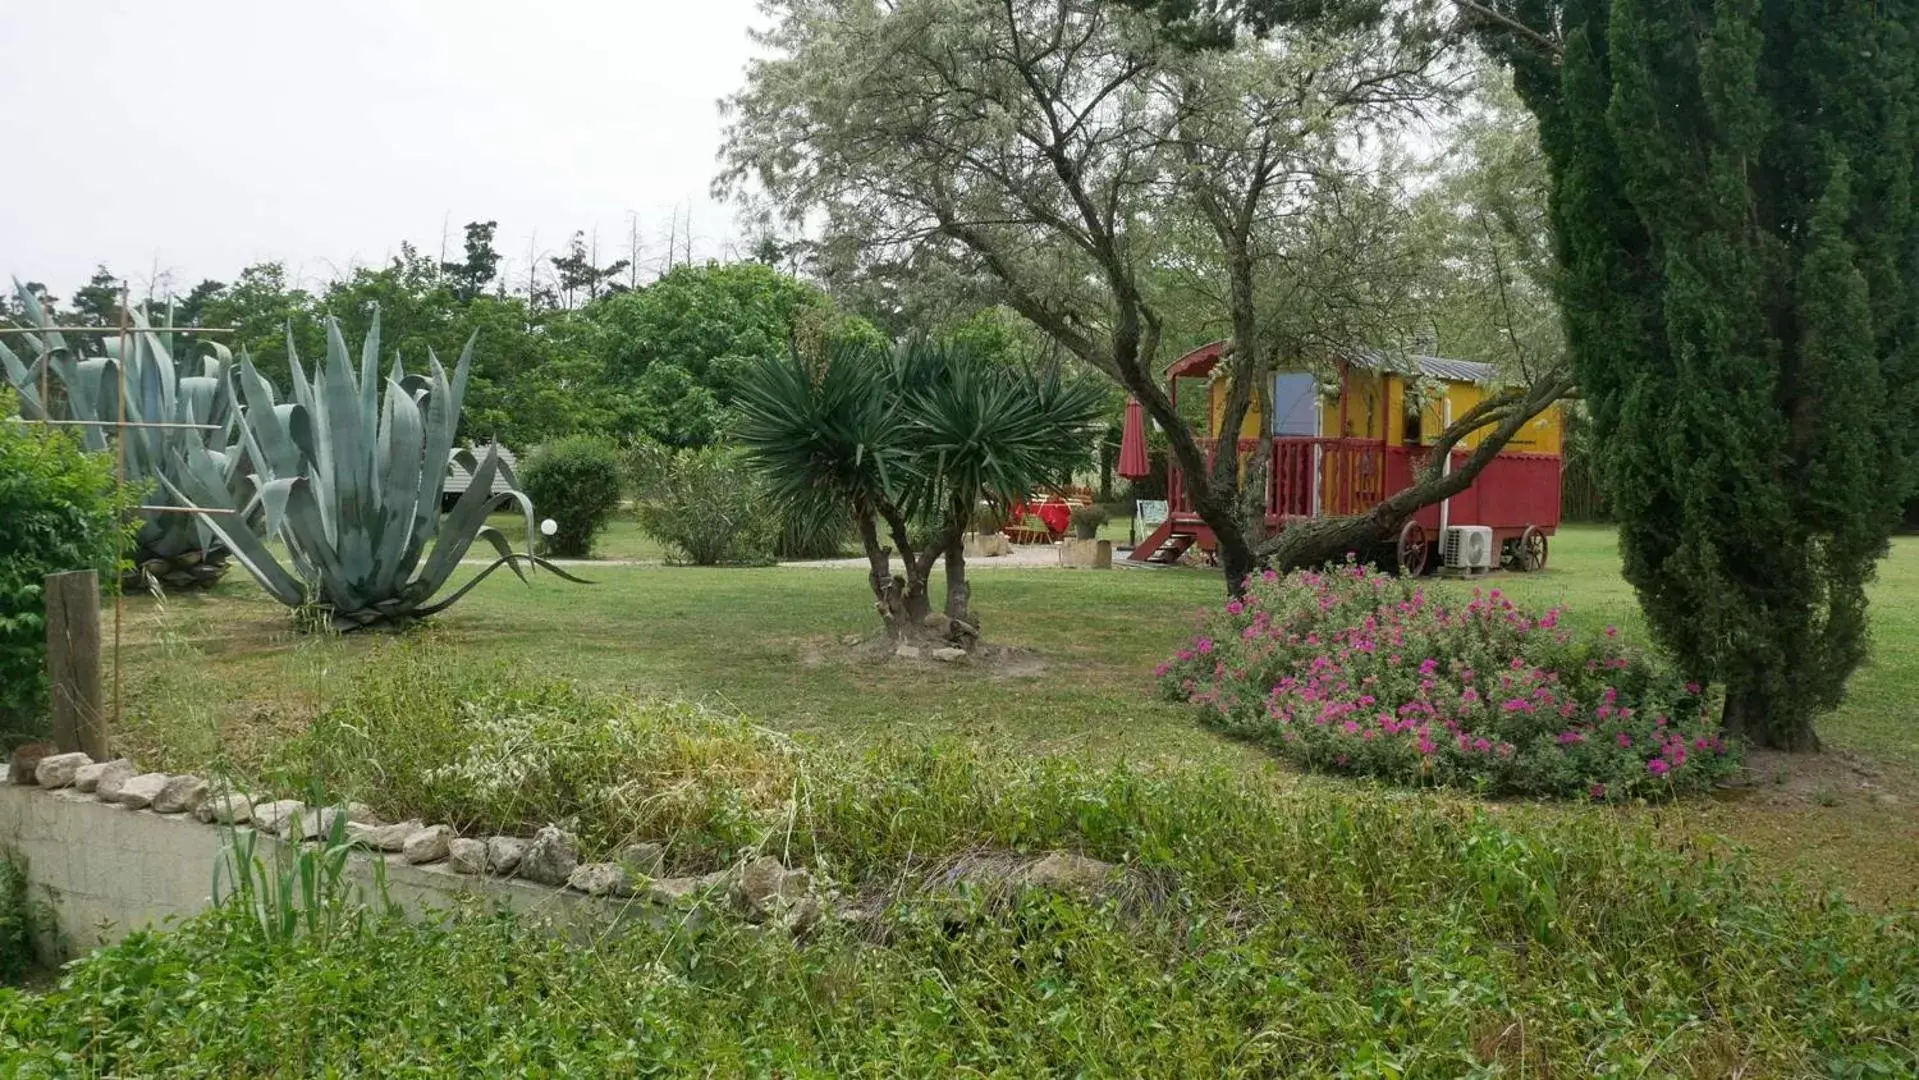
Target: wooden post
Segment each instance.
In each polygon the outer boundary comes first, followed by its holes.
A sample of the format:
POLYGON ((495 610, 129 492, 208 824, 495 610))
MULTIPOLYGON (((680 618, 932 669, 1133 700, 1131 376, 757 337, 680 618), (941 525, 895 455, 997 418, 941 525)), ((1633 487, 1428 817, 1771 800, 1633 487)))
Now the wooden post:
POLYGON ((47 658, 52 710, 52 738, 59 752, 83 751, 97 761, 109 760, 105 713, 102 706, 101 661, 100 588, 95 570, 50 574, 45 579, 47 658))

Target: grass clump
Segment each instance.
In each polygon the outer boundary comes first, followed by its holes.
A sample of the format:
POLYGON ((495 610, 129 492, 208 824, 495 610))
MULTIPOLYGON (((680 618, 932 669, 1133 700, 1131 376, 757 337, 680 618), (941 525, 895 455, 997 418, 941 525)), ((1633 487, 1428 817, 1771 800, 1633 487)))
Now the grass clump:
POLYGON ((1308 767, 1411 784, 1448 783, 1488 793, 1618 800, 1700 791, 1737 767, 1700 685, 1680 681, 1645 653, 1606 636, 1582 638, 1561 625, 1559 608, 1534 617, 1494 589, 1455 607, 1419 582, 1350 565, 1253 580, 1246 594, 1205 617, 1194 640, 1155 671, 1167 695, 1201 705, 1212 726, 1255 740, 1308 767))
POLYGON ((411 817, 450 824, 465 834, 528 834, 551 822, 575 832, 589 853, 608 851, 638 835, 670 841, 687 860, 712 861, 758 841, 783 815, 797 779, 793 745, 777 733, 691 706, 643 702, 515 668, 486 669, 463 663, 429 641, 394 642, 369 659, 366 674, 320 712, 300 735, 282 746, 266 769, 268 780, 283 790, 362 799, 392 820, 411 817))

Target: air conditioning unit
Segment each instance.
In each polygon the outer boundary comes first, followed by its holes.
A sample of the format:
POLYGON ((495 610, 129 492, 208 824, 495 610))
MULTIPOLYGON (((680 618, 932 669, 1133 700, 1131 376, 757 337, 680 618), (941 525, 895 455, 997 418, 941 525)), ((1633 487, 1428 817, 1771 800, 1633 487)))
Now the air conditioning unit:
POLYGON ((1489 526, 1449 526, 1444 532, 1441 543, 1443 563, 1449 569, 1474 571, 1491 569, 1495 566, 1496 552, 1493 531, 1489 526))

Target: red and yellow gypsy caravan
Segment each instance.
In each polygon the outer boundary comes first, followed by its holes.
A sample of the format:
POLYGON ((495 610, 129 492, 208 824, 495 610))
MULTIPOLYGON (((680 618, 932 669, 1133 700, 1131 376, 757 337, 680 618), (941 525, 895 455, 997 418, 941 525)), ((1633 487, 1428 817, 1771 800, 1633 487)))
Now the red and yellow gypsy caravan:
MULTIPOLYGON (((1422 356, 1395 358, 1368 353, 1340 364, 1332 386, 1308 370, 1274 372, 1269 390, 1270 418, 1255 408, 1248 413, 1237 442, 1242 467, 1265 454, 1265 522, 1275 531, 1300 518, 1359 513, 1411 483, 1437 435, 1478 403, 1500 381, 1492 365, 1422 356)), ((1402 528, 1394 554, 1402 571, 1417 574, 1438 562, 1469 571, 1501 565, 1528 570, 1543 568, 1560 515, 1563 418, 1556 405, 1528 423, 1462 493, 1418 511, 1402 528)), ((1173 563, 1194 546, 1209 553, 1217 547, 1213 533, 1194 511, 1176 465, 1170 470, 1168 518, 1129 555, 1133 562, 1173 563)), ((1226 390, 1225 380, 1211 380, 1226 343, 1215 341, 1184 356, 1168 370, 1169 392, 1177 409, 1183 385, 1206 393, 1208 438, 1201 441, 1210 458, 1216 452, 1226 390)), ((1477 432, 1454 449, 1453 462, 1461 462, 1478 443, 1477 432)))

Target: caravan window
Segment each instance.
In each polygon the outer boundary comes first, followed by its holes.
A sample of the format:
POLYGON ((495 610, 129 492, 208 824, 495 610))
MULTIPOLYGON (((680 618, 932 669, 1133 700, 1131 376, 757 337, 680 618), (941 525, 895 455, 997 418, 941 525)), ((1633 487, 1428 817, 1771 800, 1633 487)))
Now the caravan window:
POLYGON ((1274 416, 1272 434, 1276 436, 1301 437, 1313 437, 1319 434, 1320 411, 1316 391, 1316 381, 1312 373, 1300 372, 1274 373, 1272 398, 1274 416))

